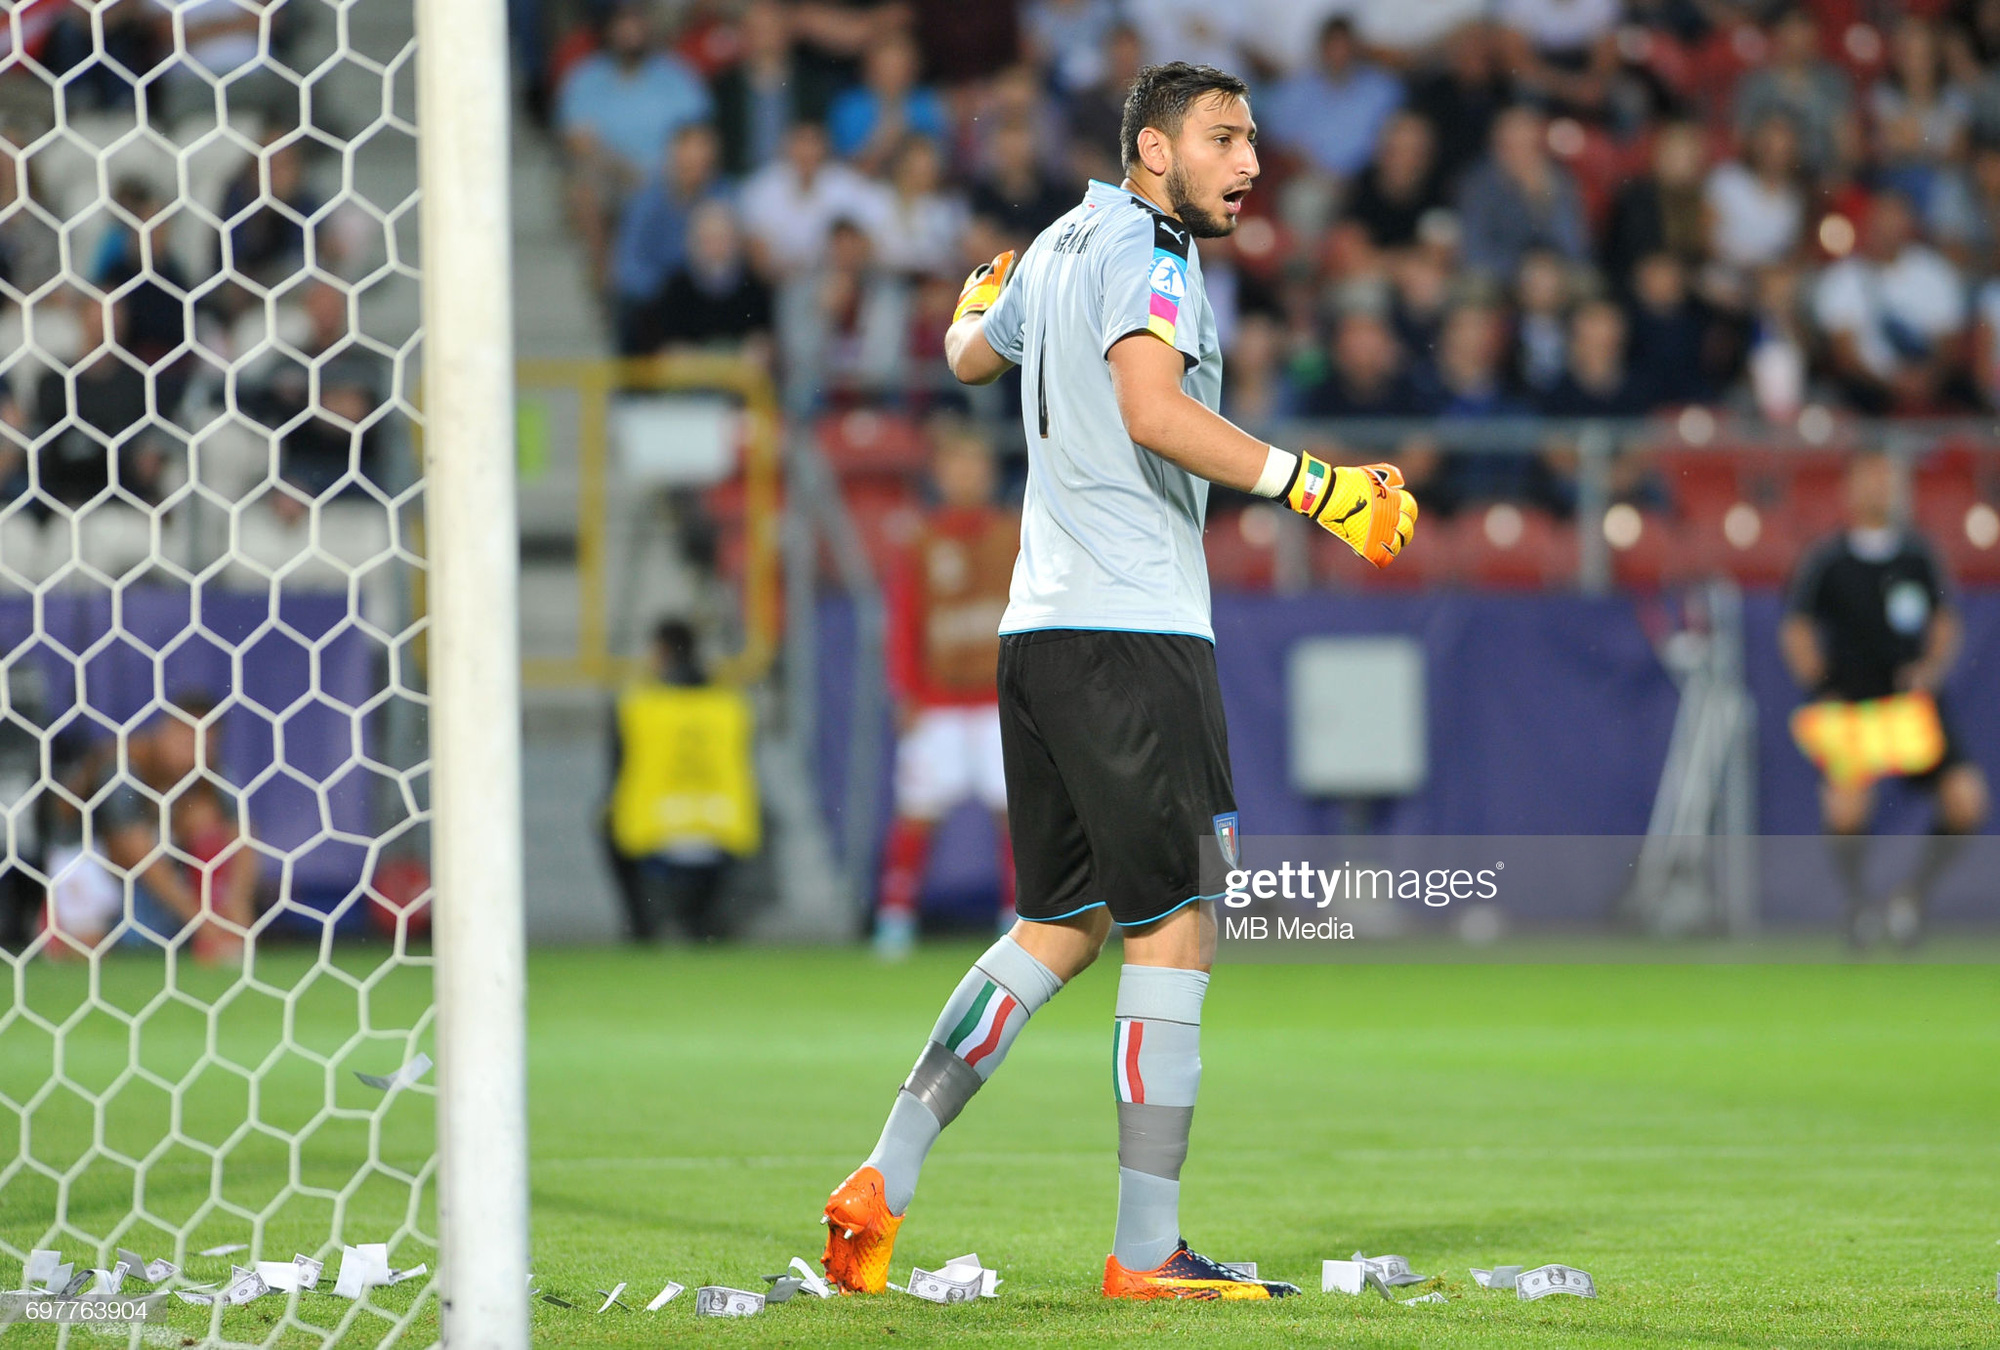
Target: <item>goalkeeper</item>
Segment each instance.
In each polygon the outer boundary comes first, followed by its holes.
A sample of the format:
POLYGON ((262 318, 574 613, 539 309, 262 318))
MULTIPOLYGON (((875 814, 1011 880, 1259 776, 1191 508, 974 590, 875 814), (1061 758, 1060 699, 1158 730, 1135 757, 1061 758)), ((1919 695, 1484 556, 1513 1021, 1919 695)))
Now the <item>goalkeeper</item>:
POLYGON ((1265 444, 1218 416, 1222 362, 1194 239, 1229 236, 1260 165, 1245 83, 1215 68, 1176 63, 1142 69, 1127 94, 1121 132, 1124 186, 1092 181, 1081 203, 1042 232, 1017 263, 1005 253, 970 278, 944 345, 955 377, 984 384, 1019 364, 1030 468, 997 674, 1020 923, 977 961, 952 994, 895 1102, 874 1153, 835 1190, 826 1208, 828 1276, 849 1291, 883 1290, 894 1238, 932 1143, 997 1069, 1028 1019, 1098 955, 1114 923, 1125 933, 1112 1039, 1119 1124, 1119 1203, 1102 1290, 1115 1298, 1267 1298, 1297 1292, 1292 1285, 1246 1279, 1191 1251, 1179 1236, 1178 1187, 1201 1071, 1199 1029, 1215 939, 1214 897, 1199 894, 1199 840, 1213 834, 1234 864, 1237 818, 1215 662, 1202 531, 1209 482, 1281 499, 1381 567, 1409 540, 1417 510, 1394 467, 1342 468, 1265 444))

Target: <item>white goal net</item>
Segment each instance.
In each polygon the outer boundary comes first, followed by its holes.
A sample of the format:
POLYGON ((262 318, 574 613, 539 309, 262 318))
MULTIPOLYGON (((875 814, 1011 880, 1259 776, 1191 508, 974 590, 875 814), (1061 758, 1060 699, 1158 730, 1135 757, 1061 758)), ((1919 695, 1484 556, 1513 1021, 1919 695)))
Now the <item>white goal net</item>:
POLYGON ((171 1291, 133 1344, 429 1343, 439 1335, 429 1273, 438 1261, 428 861, 430 823, 422 475, 415 439, 418 342, 416 68, 411 0, 9 0, 0 34, 0 800, 7 830, 0 893, 9 994, 0 1017, 0 1128, 13 1136, 0 1170, 0 1278, 8 1289, 171 1291))

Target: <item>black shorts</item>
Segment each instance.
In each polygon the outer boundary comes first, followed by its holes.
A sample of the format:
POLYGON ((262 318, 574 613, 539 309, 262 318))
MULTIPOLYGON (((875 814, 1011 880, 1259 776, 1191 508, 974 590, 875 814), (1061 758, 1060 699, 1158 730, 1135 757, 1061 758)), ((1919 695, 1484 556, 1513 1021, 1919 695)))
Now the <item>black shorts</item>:
POLYGON ((1202 896, 1202 840, 1237 829, 1226 729, 1212 644, 1199 637, 1162 633, 1053 629, 1002 636, 998 675, 1002 743, 1020 918, 1038 921, 1059 920, 1103 904, 1121 927, 1149 925, 1202 896))

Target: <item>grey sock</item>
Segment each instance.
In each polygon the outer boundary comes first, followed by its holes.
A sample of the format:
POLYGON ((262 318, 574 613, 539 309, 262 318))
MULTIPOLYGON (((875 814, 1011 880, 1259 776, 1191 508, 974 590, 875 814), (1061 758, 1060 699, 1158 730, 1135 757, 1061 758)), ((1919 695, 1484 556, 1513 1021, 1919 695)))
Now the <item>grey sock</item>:
POLYGON ((916 1064, 900 1090, 876 1146, 864 1165, 876 1167, 883 1175, 886 1201, 892 1213, 903 1214, 913 1197, 920 1173, 932 1144, 1000 1065, 1028 1018, 1060 990, 1062 981, 1009 936, 1003 936, 974 964, 949 998, 916 1064))
POLYGON ((1927 904, 1930 893, 1943 873, 1955 862, 1968 843, 1968 836, 1936 828, 1926 840, 1922 856, 1908 887, 1920 909, 1927 904))
POLYGON ((1837 874, 1844 889, 1846 906, 1850 913, 1861 908, 1866 902, 1865 864, 1869 836, 1864 834, 1834 833, 1829 836, 1829 844, 1837 874))
POLYGON ((1117 1001, 1114 1044, 1114 1082, 1119 1104, 1120 1140, 1120 1192, 1113 1255, 1128 1271, 1146 1271, 1159 1266, 1179 1246, 1178 1177, 1186 1154, 1200 1076, 1199 1023, 1209 976, 1193 970, 1127 965, 1122 969, 1117 1001))

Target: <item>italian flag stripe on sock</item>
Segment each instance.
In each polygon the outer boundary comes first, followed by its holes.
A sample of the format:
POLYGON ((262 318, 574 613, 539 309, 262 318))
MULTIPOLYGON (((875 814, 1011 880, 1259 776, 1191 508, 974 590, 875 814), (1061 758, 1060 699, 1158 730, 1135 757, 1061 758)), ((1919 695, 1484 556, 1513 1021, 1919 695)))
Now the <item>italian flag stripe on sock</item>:
POLYGON ((1115 1058, 1116 1093, 1119 1101, 1140 1104, 1145 1102, 1144 1085, 1140 1071, 1139 1059, 1143 1040, 1143 1021, 1122 1019, 1117 1022, 1118 1031, 1115 1058))
POLYGON ((995 982, 988 980, 948 1038, 946 1046, 973 1067, 999 1047, 1008 1017, 1020 1006, 1013 996, 1001 990, 995 982))

